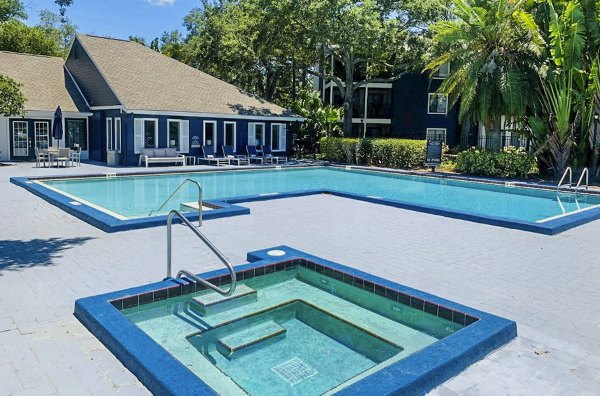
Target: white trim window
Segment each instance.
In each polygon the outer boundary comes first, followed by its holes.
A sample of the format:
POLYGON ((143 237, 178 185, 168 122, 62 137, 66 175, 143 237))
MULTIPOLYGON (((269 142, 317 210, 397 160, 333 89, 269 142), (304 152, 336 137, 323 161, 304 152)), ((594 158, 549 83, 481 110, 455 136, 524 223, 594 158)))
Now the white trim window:
POLYGON ((448 62, 439 67, 437 71, 433 74, 432 78, 435 79, 445 79, 449 76, 450 72, 450 63, 448 62))
POLYGON ((287 125, 282 123, 272 123, 271 126, 271 136, 270 143, 273 151, 285 152, 287 147, 287 125))
POLYGON ((445 128, 427 128, 426 133, 426 140, 431 141, 441 141, 445 143, 446 143, 446 137, 447 129, 445 128))
POLYGON ((232 146, 234 152, 237 152, 237 123, 232 121, 225 121, 224 123, 223 140, 223 146, 232 146))
POLYGON ((158 119, 150 118, 136 118, 134 121, 134 154, 141 154, 144 148, 158 148, 158 119))
POLYGON ((35 146, 39 149, 48 149, 50 141, 50 122, 46 121, 34 121, 34 142, 35 146))
POLYGON ((172 148, 176 148, 178 153, 189 153, 189 120, 169 119, 167 121, 167 131, 168 135, 167 140, 167 147, 172 148))
POLYGON ((448 108, 448 95, 439 93, 428 93, 428 114, 439 114, 446 115, 448 108))
POLYGON ((265 123, 248 123, 248 146, 262 146, 265 142, 265 123))
POLYGON ((121 152, 122 122, 120 117, 113 118, 106 118, 106 130, 107 140, 106 138, 107 146, 107 151, 112 151, 121 152))
POLYGON ((203 123, 203 146, 212 146, 216 151, 217 145, 217 121, 208 121, 204 120, 203 123))
POLYGON ((114 146, 113 119, 108 117, 105 119, 106 127, 106 150, 109 151, 114 150, 114 146))

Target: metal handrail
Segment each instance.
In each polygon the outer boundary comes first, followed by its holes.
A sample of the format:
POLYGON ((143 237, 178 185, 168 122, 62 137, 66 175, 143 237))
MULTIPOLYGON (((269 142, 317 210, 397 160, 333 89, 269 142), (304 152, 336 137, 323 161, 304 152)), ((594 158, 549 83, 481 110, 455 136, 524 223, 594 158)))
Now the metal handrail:
POLYGON ((569 181, 568 186, 571 188, 573 184, 573 176, 572 169, 571 167, 567 167, 564 173, 557 186, 557 191, 559 191, 567 175, 568 173, 569 175, 569 181))
POLYGON ((198 204, 199 222, 199 226, 202 226, 202 218, 203 204, 202 206, 203 198, 203 190, 201 185, 198 181, 188 178, 181 183, 174 191, 163 203, 158 209, 152 210, 149 212, 149 216, 156 212, 160 212, 166 205, 179 191, 184 185, 188 183, 192 183, 196 185, 198 189, 198 204))
POLYGON ((586 179, 585 186, 585 190, 587 191, 589 187, 589 171, 587 167, 585 167, 580 177, 576 186, 575 191, 577 192, 581 186, 582 183, 585 175, 585 181, 586 179))
POLYGON ((199 283, 224 296, 229 296, 235 292, 237 282, 236 275, 232 265, 222 253, 209 241, 207 237, 198 230, 180 211, 172 210, 169 214, 167 220, 167 278, 171 278, 172 262, 172 224, 174 216, 177 216, 196 236, 202 240, 227 268, 231 277, 231 283, 229 289, 225 290, 205 280, 200 278, 185 270, 180 270, 177 275, 177 279, 185 276, 199 283))

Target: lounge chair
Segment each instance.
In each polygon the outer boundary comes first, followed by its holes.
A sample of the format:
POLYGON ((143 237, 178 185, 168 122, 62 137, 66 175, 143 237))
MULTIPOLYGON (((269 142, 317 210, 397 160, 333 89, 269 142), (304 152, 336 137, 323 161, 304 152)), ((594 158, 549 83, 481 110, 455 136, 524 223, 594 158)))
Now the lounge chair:
POLYGON ((222 158, 216 157, 215 152, 213 146, 202 146, 201 150, 202 156, 198 158, 200 162, 204 161, 210 165, 214 165, 218 166, 223 165, 229 165, 231 161, 227 158, 222 158))
POLYGON ((237 155, 235 154, 232 146, 222 146, 223 153, 224 157, 228 159, 230 164, 233 162, 233 163, 237 163, 237 165, 249 165, 250 161, 247 156, 243 155, 237 155))
POLYGON ((270 163, 272 164, 272 159, 259 156, 256 146, 246 146, 247 153, 249 158, 250 162, 256 162, 261 164, 270 163))
POLYGON ((262 147, 263 151, 263 157, 266 158, 270 158, 278 163, 282 162, 285 163, 288 161, 288 158, 284 156, 274 156, 270 145, 265 145, 262 147))

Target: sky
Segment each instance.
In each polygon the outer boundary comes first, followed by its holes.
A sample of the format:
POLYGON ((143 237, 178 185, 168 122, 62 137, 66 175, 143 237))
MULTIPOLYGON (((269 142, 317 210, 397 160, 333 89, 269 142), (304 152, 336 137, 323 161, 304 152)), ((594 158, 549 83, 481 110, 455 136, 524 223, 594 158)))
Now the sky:
MULTIPOLYGON (((178 30, 185 31, 182 25, 184 16, 193 8, 201 5, 201 1, 197 0, 75 0, 73 5, 68 8, 67 15, 78 28, 80 33, 91 34, 126 39, 131 35, 143 36, 149 41, 156 37, 160 37, 164 31, 178 30)), ((54 12, 59 12, 54 0, 23 0, 29 17, 28 24, 34 25, 39 21, 38 14, 41 9, 48 9, 54 12)))

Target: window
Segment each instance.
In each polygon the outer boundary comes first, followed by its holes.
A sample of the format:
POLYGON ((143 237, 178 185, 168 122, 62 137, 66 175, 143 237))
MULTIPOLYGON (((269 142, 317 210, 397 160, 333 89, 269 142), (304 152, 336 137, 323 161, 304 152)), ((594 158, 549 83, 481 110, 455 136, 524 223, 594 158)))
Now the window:
POLYGON ((428 108, 428 114, 447 114, 448 96, 445 94, 433 93, 429 93, 428 108))
POLYGON ((271 124, 271 145, 273 151, 286 151, 286 129, 287 129, 285 124, 271 124))
POLYGON ((35 141, 35 146, 39 149, 48 149, 49 145, 50 132, 50 123, 46 121, 37 121, 34 123, 35 141))
POLYGON ((28 131, 28 121, 13 121, 13 156, 29 156, 28 131))
POLYGON ((81 148, 82 151, 88 151, 87 120, 82 119, 65 119, 66 126, 65 143, 68 148, 76 149, 81 148))
POLYGON ((265 124, 261 123, 248 123, 248 146, 259 146, 265 144, 264 138, 264 134, 265 124))
POLYGON ((168 147, 171 148, 175 148, 179 151, 180 139, 180 122, 178 121, 169 120, 168 123, 168 147))
POLYGON ((441 141, 445 143, 446 141, 446 129, 444 128, 427 128, 426 133, 426 140, 431 141, 441 141))
POLYGON ((216 133, 217 125, 216 121, 204 121, 204 138, 203 145, 206 146, 212 146, 216 148, 217 144, 216 137, 216 133))
POLYGON ((234 122, 224 122, 224 145, 227 146, 232 146, 234 151, 234 153, 237 149, 236 127, 236 123, 234 122))
POLYGON ((114 142, 113 123, 113 119, 111 118, 106 118, 106 147, 107 151, 114 150, 114 142))
POLYGON ((143 122, 143 130, 144 148, 158 148, 158 136, 157 120, 151 119, 144 119, 143 122))
POLYGON ((122 126, 122 122, 121 118, 115 118, 114 121, 114 138, 113 140, 114 148, 117 152, 121 152, 121 146, 122 126))
POLYGON ((121 150, 122 123, 121 118, 117 117, 117 118, 106 118, 107 151, 115 151, 120 152, 121 150))
POLYGON ((448 63, 443 64, 445 65, 440 66, 436 72, 431 76, 435 79, 444 79, 448 77, 450 72, 450 64, 448 63))

